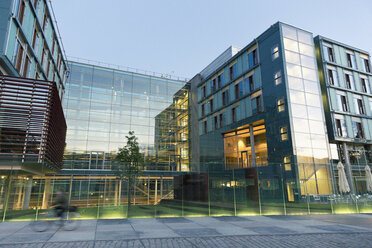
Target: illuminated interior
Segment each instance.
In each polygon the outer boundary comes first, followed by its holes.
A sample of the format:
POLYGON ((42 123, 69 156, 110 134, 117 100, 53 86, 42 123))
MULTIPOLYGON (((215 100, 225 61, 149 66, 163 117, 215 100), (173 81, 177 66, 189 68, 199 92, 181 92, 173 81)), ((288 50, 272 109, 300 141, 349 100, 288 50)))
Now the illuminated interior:
POLYGON ((261 120, 252 124, 240 127, 236 130, 224 134, 224 147, 225 167, 226 169, 241 168, 247 168, 265 165, 267 165, 267 152, 266 131, 264 122, 265 121, 261 120), (250 136, 253 132, 253 137, 250 136), (253 149, 251 148, 253 143, 253 149))

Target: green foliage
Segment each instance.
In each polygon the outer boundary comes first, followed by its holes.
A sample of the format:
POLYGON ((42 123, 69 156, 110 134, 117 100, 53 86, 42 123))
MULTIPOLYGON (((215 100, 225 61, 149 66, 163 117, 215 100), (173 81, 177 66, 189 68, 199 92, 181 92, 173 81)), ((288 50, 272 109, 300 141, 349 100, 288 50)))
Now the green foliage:
POLYGON ((116 155, 115 162, 112 167, 113 170, 116 176, 122 180, 126 179, 130 181, 141 175, 142 167, 143 169, 144 159, 143 155, 139 149, 138 138, 135 136, 134 131, 129 131, 128 136, 126 136, 127 143, 124 147, 120 148, 118 154, 116 155))

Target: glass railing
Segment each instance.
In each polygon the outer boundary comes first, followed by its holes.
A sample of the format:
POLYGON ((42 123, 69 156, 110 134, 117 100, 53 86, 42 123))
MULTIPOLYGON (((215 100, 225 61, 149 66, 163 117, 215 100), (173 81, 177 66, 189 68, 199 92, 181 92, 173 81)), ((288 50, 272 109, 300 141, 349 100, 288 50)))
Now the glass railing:
MULTIPOLYGON (((85 219, 108 218, 135 218, 205 216, 283 215, 332 214, 355 213, 372 213, 372 195, 359 191, 360 195, 350 194, 338 194, 338 184, 332 178, 335 173, 327 173, 329 177, 322 175, 324 168, 320 171, 306 172, 305 176, 299 176, 299 171, 285 171, 284 166, 279 164, 271 164, 255 168, 237 169, 225 169, 221 166, 213 164, 204 166, 208 170, 198 173, 168 173, 160 171, 156 173, 144 173, 130 186, 126 180, 121 181, 112 174, 72 175, 64 175, 28 176, 13 172, 0 174, 0 221, 33 220, 39 218, 40 214, 46 211, 56 198, 55 192, 61 188, 68 198, 71 205, 79 207, 80 216, 85 219)), ((357 184, 362 185, 367 182, 359 176, 357 184)), ((298 168, 294 164, 291 168, 298 168)))

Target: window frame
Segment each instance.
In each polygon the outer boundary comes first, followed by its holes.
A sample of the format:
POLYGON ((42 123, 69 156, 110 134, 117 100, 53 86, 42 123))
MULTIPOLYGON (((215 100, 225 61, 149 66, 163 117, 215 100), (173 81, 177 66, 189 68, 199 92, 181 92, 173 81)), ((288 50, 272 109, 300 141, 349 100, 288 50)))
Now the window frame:
POLYGON ((287 141, 288 139, 288 128, 285 124, 285 126, 281 126, 279 130, 280 130, 280 140, 283 141, 287 141))
POLYGON ((277 100, 277 109, 278 113, 285 111, 285 104, 284 97, 280 98, 277 100))
POLYGON ((271 48, 271 55, 272 61, 277 60, 275 59, 279 58, 280 54, 279 53, 279 46, 280 45, 276 44, 271 48))

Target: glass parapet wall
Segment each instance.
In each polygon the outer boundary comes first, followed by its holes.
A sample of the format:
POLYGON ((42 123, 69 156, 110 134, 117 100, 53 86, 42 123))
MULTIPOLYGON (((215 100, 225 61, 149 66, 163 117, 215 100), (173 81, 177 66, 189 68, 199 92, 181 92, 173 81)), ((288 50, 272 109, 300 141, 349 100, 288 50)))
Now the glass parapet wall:
MULTIPOLYGON (((55 198, 55 194, 58 189, 63 189, 68 197, 71 205, 79 207, 79 211, 83 219, 169 217, 204 216, 275 215, 337 214, 342 213, 372 213, 372 196, 366 193, 357 195, 345 194, 322 194, 333 185, 318 184, 318 193, 314 194, 313 184, 310 182, 301 187, 301 195, 294 195, 293 190, 298 183, 291 180, 286 181, 284 174, 286 173, 284 164, 267 164, 269 165, 247 168, 235 168, 223 170, 210 170, 204 173, 186 173, 175 175, 148 175, 144 174, 136 179, 133 186, 128 188, 128 182, 119 180, 113 175, 66 175, 38 176, 28 177, 17 174, 4 174, 0 176, 0 217, 2 221, 31 220, 39 218, 40 214, 46 211, 49 205, 55 198), (128 208, 128 197, 129 193, 132 205, 128 208)), ((329 178, 330 174, 320 167, 315 173, 329 178)), ((358 177, 358 184, 365 186, 366 182, 365 178, 358 177)), ((332 181, 324 179, 325 183, 332 181)))

